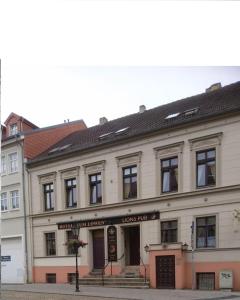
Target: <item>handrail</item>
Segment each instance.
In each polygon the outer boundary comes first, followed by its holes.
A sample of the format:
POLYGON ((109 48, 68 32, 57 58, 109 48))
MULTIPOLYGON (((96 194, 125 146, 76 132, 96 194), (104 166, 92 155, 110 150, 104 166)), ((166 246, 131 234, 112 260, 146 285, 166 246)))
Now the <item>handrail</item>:
POLYGON ((144 281, 146 285, 146 266, 143 261, 141 256, 140 255, 140 260, 144 268, 144 281))
MULTIPOLYGON (((111 276, 112 274, 112 261, 107 261, 109 260, 107 259, 104 260, 109 262, 107 262, 107 265, 106 263, 102 269, 102 284, 104 287, 104 280, 105 270, 109 264, 110 262, 111 264, 111 276)), ((124 252, 119 259, 118 257, 117 260, 117 261, 121 260, 125 255, 124 252)))

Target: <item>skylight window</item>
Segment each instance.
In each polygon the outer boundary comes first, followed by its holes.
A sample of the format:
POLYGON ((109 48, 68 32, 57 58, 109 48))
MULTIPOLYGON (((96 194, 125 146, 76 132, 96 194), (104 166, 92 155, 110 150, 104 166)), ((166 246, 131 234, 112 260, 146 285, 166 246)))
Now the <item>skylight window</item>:
POLYGON ((49 151, 48 154, 52 154, 58 151, 59 151, 60 148, 58 147, 56 148, 55 148, 49 151))
POLYGON ((59 151, 63 151, 71 146, 73 144, 68 144, 66 145, 65 145, 59 148, 59 151))
POLYGON ((129 128, 130 127, 127 127, 120 129, 115 132, 115 134, 120 134, 126 132, 129 128))
POLYGON ((179 115, 180 115, 179 111, 178 113, 171 114, 164 118, 167 119, 171 119, 177 117, 179 115))
POLYGON ((196 108, 194 108, 184 111, 184 115, 186 116, 190 116, 197 113, 199 109, 197 106, 196 108))
POLYGON ((99 136, 99 139, 103 139, 113 134, 113 132, 108 132, 110 133, 106 133, 99 136))

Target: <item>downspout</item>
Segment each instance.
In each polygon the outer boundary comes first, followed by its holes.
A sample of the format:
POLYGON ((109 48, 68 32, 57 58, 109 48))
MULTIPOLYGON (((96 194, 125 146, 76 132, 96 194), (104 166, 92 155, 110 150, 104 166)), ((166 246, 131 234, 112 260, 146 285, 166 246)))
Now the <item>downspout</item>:
POLYGON ((24 154, 24 149, 23 144, 24 140, 24 136, 18 136, 22 139, 19 141, 18 141, 21 148, 22 160, 22 182, 23 200, 24 218, 24 239, 25 249, 24 253, 25 257, 25 272, 26 280, 27 284, 29 280, 28 271, 28 260, 27 241, 27 222, 26 218, 27 218, 26 214, 26 210, 25 191, 25 173, 24 154))

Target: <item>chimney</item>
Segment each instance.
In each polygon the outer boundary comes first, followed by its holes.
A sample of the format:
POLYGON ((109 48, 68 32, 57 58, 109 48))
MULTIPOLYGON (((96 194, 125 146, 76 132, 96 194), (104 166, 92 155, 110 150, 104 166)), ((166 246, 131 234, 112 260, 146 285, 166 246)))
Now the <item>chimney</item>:
POLYGON ((146 106, 144 105, 140 105, 139 108, 139 113, 142 113, 146 111, 146 106))
POLYGON ((208 88, 206 89, 206 93, 214 91, 220 89, 222 87, 220 82, 218 83, 213 84, 208 88))
POLYGON ((105 117, 101 117, 99 120, 99 124, 102 125, 108 122, 107 118, 105 117))

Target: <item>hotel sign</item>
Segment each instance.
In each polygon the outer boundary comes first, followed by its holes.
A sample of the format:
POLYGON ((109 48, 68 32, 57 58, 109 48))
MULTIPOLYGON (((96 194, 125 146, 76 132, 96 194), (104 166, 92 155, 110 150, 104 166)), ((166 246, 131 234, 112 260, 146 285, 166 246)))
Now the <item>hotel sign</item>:
POLYGON ((150 212, 146 213, 136 214, 120 216, 97 219, 84 220, 72 222, 65 222, 57 223, 59 231, 60 230, 62 230, 71 229, 75 227, 82 228, 86 227, 105 226, 117 224, 125 224, 139 222, 156 220, 159 219, 159 212, 150 212))
POLYGON ((111 226, 108 227, 107 231, 108 249, 108 261, 117 261, 117 231, 116 226, 111 225, 111 226))

